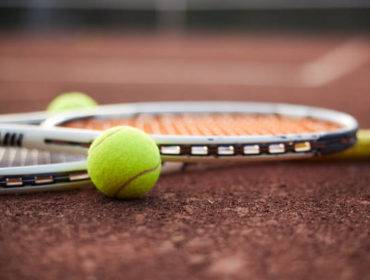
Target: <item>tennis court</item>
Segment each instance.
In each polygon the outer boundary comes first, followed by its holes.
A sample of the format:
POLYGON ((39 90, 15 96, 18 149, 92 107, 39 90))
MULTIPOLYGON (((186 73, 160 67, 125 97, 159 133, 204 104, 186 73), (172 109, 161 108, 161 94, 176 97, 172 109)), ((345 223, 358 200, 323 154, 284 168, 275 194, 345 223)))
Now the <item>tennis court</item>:
MULTIPOLYGON (((0 274, 2 279, 325 279, 367 279, 369 274, 369 249, 370 161, 331 162, 284 162, 246 163, 197 169, 161 176, 156 186, 143 199, 124 201, 105 197, 93 188, 70 191, 0 196, 0 274)), ((114 32, 43 34, 28 34, 9 32, 0 37, 0 113, 9 113, 44 110, 52 98, 63 92, 78 90, 87 93, 101 104, 124 102, 196 100, 279 102, 323 107, 349 113, 357 119, 361 128, 370 128, 370 39, 367 33, 316 33, 312 34, 255 32, 144 33, 114 32)))

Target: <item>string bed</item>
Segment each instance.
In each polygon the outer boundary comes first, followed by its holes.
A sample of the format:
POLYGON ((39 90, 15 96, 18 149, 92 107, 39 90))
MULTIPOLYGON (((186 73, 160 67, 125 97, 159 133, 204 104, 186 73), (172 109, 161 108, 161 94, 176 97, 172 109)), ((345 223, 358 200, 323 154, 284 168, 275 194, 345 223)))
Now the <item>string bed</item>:
POLYGON ((58 163, 78 161, 86 158, 80 155, 69 154, 52 152, 48 151, 33 149, 19 148, 10 147, 12 148, 0 148, 0 168, 5 167, 30 166, 44 164, 49 164, 58 163))
POLYGON ((163 114, 159 115, 147 114, 138 114, 130 117, 102 118, 89 118, 77 120, 73 120, 63 124, 64 127, 100 130, 104 130, 114 126, 125 125, 136 127, 143 130, 148 134, 171 135, 188 135, 209 136, 272 135, 297 134, 334 131, 341 128, 339 125, 325 121, 309 118, 293 118, 276 115, 258 115, 236 114, 163 114))

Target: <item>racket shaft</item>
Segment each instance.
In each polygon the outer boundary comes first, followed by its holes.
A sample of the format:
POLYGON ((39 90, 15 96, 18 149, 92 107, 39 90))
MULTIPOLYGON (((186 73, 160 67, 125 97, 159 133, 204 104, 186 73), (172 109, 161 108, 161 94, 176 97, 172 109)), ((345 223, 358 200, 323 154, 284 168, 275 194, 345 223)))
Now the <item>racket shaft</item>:
POLYGON ((336 153, 330 155, 326 155, 318 158, 320 160, 361 160, 370 159, 370 129, 366 129, 368 130, 359 130, 357 133, 357 141, 356 145, 342 152, 336 153))
POLYGON ((24 147, 32 149, 50 150, 50 151, 74 153, 86 155, 89 147, 93 140, 99 135, 99 131, 58 128, 44 128, 36 126, 20 125, 1 125, 0 132, 0 140, 1 146, 5 146, 24 147))

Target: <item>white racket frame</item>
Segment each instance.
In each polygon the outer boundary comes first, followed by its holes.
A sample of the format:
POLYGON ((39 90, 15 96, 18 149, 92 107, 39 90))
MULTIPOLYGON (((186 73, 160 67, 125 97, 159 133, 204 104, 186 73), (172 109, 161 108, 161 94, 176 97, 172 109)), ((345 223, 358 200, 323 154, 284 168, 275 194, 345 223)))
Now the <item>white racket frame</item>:
MULTIPOLYGON (((29 148, 70 153, 87 154, 88 147, 101 131, 56 127, 71 120, 93 117, 101 118, 118 117, 127 117, 139 114, 170 114, 191 113, 198 114, 209 113, 258 114, 273 114, 286 117, 297 118, 311 118, 331 122, 339 125, 341 129, 334 131, 325 131, 316 133, 291 134, 275 136, 271 135, 255 136, 211 136, 151 135, 159 147, 163 161, 198 162, 242 161, 305 158, 327 153, 340 151, 355 144, 358 125, 356 120, 350 115, 337 111, 307 106, 271 103, 239 102, 216 102, 203 101, 199 102, 154 102, 105 105, 85 110, 76 110, 52 116, 44 112, 4 115, 0 116, 0 143, 4 146, 19 146, 29 148), (244 147, 259 147, 255 154, 245 152, 244 147), (307 143, 306 149, 295 149, 297 144, 307 143), (47 119, 38 126, 31 126, 26 123, 37 123, 45 118, 47 119), (203 151, 203 155, 199 155, 199 150, 203 151), (325 143, 331 143, 326 148, 325 143)), ((6 177, 15 178, 19 175, 30 174, 57 174, 61 172, 72 172, 76 170, 86 170, 86 161, 63 163, 25 167, 0 168, 0 180, 6 177)), ((64 182, 58 185, 54 182, 43 184, 39 186, 19 186, 0 188, 0 193, 16 192, 33 190, 37 191, 63 188, 63 184, 68 188, 68 185, 90 184, 88 180, 64 182)), ((169 165, 171 171, 181 169, 181 164, 169 165)))

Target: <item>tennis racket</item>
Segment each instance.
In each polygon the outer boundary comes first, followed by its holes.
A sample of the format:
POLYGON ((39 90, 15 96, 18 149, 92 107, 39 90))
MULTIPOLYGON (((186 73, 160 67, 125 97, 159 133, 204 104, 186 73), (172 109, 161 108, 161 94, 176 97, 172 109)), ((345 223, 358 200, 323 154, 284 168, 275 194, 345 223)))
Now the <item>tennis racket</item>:
MULTIPOLYGON (((163 161, 180 162, 169 170, 178 170, 182 166, 181 162, 216 162, 307 158, 340 152, 354 145, 356 141, 357 122, 352 116, 336 111, 312 107, 282 104, 234 102, 161 102, 157 103, 140 103, 108 105, 86 110, 80 110, 49 117, 38 126, 23 125, 30 119, 27 115, 9 115, 0 117, 0 123, 7 123, 12 120, 12 124, 0 124, 1 145, 20 147, 86 156, 89 146, 102 130, 118 125, 130 125, 141 129, 150 134, 157 143, 163 161)), ((3 168, 0 172, 0 192, 16 192, 34 190, 64 189, 70 186, 88 182, 85 157, 80 161, 48 164, 35 166, 32 170, 28 167, 3 168)), ((33 113, 31 122, 36 123, 42 118, 33 113)))

